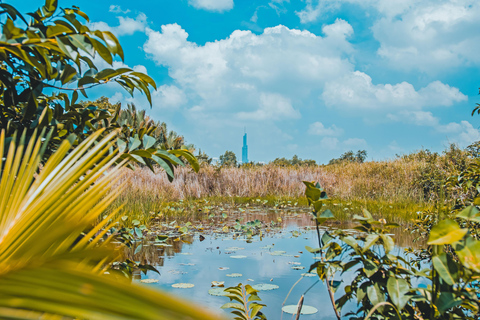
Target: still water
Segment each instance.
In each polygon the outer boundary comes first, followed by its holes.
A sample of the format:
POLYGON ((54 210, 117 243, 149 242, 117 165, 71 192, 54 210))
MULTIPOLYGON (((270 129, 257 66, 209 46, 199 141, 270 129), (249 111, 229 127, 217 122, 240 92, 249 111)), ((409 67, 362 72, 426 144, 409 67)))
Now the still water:
MULTIPOLYGON (((300 319, 336 319, 334 314, 325 285, 319 281, 317 276, 302 276, 316 260, 313 254, 305 250, 305 246, 318 247, 318 241, 313 220, 309 213, 303 212, 264 213, 257 212, 248 214, 243 213, 245 220, 282 221, 274 228, 263 227, 261 236, 257 235, 247 239, 247 235, 233 232, 221 232, 222 227, 232 221, 214 221, 207 230, 192 231, 190 235, 168 240, 166 246, 144 243, 143 251, 131 257, 152 264, 161 273, 149 272, 138 276, 136 281, 150 279, 157 282, 145 285, 167 291, 173 294, 225 314, 228 318, 230 309, 223 311, 219 308, 230 300, 226 297, 207 294, 212 287, 212 281, 224 282, 225 287, 235 286, 240 283, 253 285, 264 284, 278 285, 278 289, 259 292, 261 303, 267 305, 261 311, 270 319, 292 319, 292 314, 282 313, 282 305, 296 305, 301 295, 305 293, 304 304, 318 309, 317 313, 310 315, 302 315, 300 319), (191 288, 175 288, 171 286, 178 283, 194 284, 191 288), (237 277, 226 276, 236 274, 237 277), (297 281, 296 287, 292 288, 297 281)), ((396 237, 398 254, 403 251, 402 246, 407 246, 412 240, 407 234, 398 229, 396 237)), ((353 274, 337 274, 334 279, 343 281, 335 296, 340 297, 343 293, 343 286, 353 278, 353 274)), ((344 308, 344 313, 355 306, 347 304, 344 308)), ((344 224, 334 227, 350 227, 344 224)), ((321 228, 323 233, 327 228, 321 228)), ((238 218, 238 215, 229 220, 238 218)))

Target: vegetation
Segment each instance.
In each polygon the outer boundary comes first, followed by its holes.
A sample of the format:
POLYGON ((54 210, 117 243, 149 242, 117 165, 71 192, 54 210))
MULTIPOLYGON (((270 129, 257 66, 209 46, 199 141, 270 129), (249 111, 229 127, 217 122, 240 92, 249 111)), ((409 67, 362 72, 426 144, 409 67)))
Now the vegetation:
POLYGON ((308 159, 303 160, 301 159, 296 155, 294 155, 291 160, 284 158, 277 158, 273 161, 271 162, 273 165, 285 167, 292 166, 315 166, 317 161, 308 159))
POLYGON ((330 160, 328 164, 335 164, 345 162, 352 162, 363 163, 366 159, 367 155, 367 151, 365 150, 358 150, 356 154, 354 152, 350 150, 342 154, 339 158, 330 160))
MULTIPOLYGON (((137 319, 217 319, 218 317, 188 303, 183 302, 164 293, 131 284, 129 280, 114 270, 106 272, 111 264, 122 253, 111 247, 110 243, 115 234, 111 232, 116 223, 115 212, 99 220, 105 209, 114 200, 113 196, 106 196, 109 186, 121 176, 120 167, 112 168, 112 164, 120 157, 118 150, 108 153, 116 133, 111 133, 101 140, 96 139, 103 134, 101 130, 93 134, 78 146, 67 156, 72 144, 65 140, 45 164, 38 175, 36 173, 48 142, 42 143, 43 135, 36 138, 35 130, 26 145, 26 134, 21 135, 17 146, 14 138, 5 156, 3 151, 6 143, 6 135, 3 129, 0 138, 0 158, 6 157, 1 167, 0 193, 9 197, 3 197, 0 206, 1 263, 0 282, 0 313, 2 318, 15 319, 31 319, 61 317, 91 319, 132 318, 137 319)), ((112 195, 117 193, 126 186, 116 186, 112 191, 112 195)))
MULTIPOLYGON (((92 30, 87 26, 88 16, 77 7, 58 9, 56 0, 46 0, 45 5, 29 15, 29 21, 11 5, 0 3, 3 27, 0 43, 0 173, 0 305, 0 317, 10 319, 66 318, 96 319, 218 319, 216 315, 159 291, 154 291, 131 282, 133 271, 158 271, 147 264, 125 256, 123 243, 135 256, 153 235, 155 244, 166 247, 170 236, 150 231, 151 223, 163 222, 168 215, 202 213, 215 234, 231 232, 250 243, 253 237, 281 230, 282 218, 267 223, 255 218, 244 222, 242 217, 227 225, 229 213, 244 212, 248 206, 301 211, 303 192, 312 211, 319 248, 304 247, 318 258, 310 267, 325 284, 336 318, 367 319, 477 319, 480 312, 479 288, 480 268, 480 141, 463 150, 452 144, 441 154, 423 150, 388 161, 366 162, 367 151, 346 152, 325 166, 317 166, 314 160, 278 158, 266 166, 246 165, 238 168, 235 154, 231 150, 220 156, 220 166, 211 166, 211 158, 199 150, 200 166, 194 155, 194 145, 185 145, 184 138, 131 105, 122 111, 120 104, 113 105, 104 97, 92 102, 78 102, 79 92, 87 99, 87 89, 114 81, 131 94, 139 90, 151 101, 150 89, 157 86, 148 75, 124 67, 99 70, 93 61, 95 57, 111 65, 117 56, 123 61, 123 51, 116 37, 108 31, 92 30), (386 222, 386 218, 396 219, 399 211, 387 210, 394 203, 412 214, 402 218, 412 218, 407 230, 427 242, 427 247, 398 252, 391 232, 399 224, 386 222), (336 216, 351 219, 357 223, 353 230, 319 228, 336 216), (194 174, 190 168, 180 168, 173 183, 174 169, 187 163, 199 174, 194 174), (219 206, 228 201, 242 203, 242 207, 219 206), (319 181, 335 199, 331 200, 321 186, 308 181, 319 181), (346 313, 341 310, 350 302, 354 307, 346 313), (370 214, 372 203, 379 216, 370 214), (135 171, 125 170, 126 165, 136 167, 135 171)), ((265 319, 256 289, 240 284, 223 290, 231 302, 224 305, 239 319, 265 319)), ((207 226, 173 222, 156 227, 175 235, 175 242, 191 243, 190 230, 205 230, 207 226)), ((296 312, 299 319, 304 298, 302 294, 296 312)), ((291 231, 292 237, 299 237, 299 231, 291 231)), ((479 104, 472 113, 480 113, 479 104)))
POLYGON ((75 139, 72 145, 76 145, 103 127, 105 135, 121 127, 116 143, 121 152, 126 151, 118 161, 126 160, 150 167, 153 171, 153 165, 162 166, 172 180, 174 166, 184 164, 177 158, 182 155, 197 170, 198 166, 192 154, 187 150, 165 150, 154 146, 156 140, 148 134, 156 128, 151 125, 147 134, 147 126, 138 128, 126 122, 119 123, 119 106, 110 109, 103 105, 77 103, 79 92, 87 98, 87 89, 108 83, 116 83, 132 95, 136 91, 143 92, 151 102, 150 88, 156 88, 155 82, 147 75, 124 67, 115 69, 111 68, 99 70, 92 60, 95 57, 111 65, 115 57, 124 58, 123 51, 116 37, 109 31, 91 30, 81 20, 89 21, 88 16, 77 7, 58 9, 56 0, 46 0, 45 5, 33 13, 29 22, 12 6, 4 3, 0 4, 4 21, 0 45, 0 125, 5 131, 8 138, 12 138, 15 132, 26 132, 27 141, 35 130, 50 130, 52 135, 45 153, 46 159, 56 150, 65 139, 75 139), (53 93, 47 89, 56 89, 53 93))
POLYGON ((77 7, 58 10, 56 0, 46 0, 45 5, 30 14, 31 18, 28 22, 13 6, 2 3, 3 27, 0 45, 0 125, 2 129, 0 139, 0 191, 3 196, 0 206, 0 240, 3 267, 0 273, 0 313, 2 318, 15 319, 62 318, 114 319, 118 318, 153 319, 205 318, 216 319, 217 316, 162 293, 131 284, 129 280, 115 270, 107 271, 120 256, 121 252, 111 247, 110 242, 117 235, 114 228, 116 221, 114 212, 102 219, 101 215, 124 187, 117 185, 108 196, 108 189, 121 177, 119 170, 128 160, 152 167, 153 163, 162 167, 173 178, 173 166, 184 164, 177 156, 182 156, 198 171, 196 160, 188 150, 166 150, 153 148, 154 140, 145 130, 126 123, 121 125, 117 122, 119 113, 94 106, 77 103, 79 91, 87 98, 86 89, 114 81, 132 94, 136 90, 142 91, 150 102, 150 87, 156 88, 155 82, 147 75, 125 68, 99 70, 91 60, 96 55, 111 65, 116 54, 123 60, 123 51, 115 36, 109 32, 90 29, 78 19, 88 20, 88 16, 77 7), (58 90, 52 93, 47 88, 58 90))
POLYGON ((219 158, 220 162, 220 165, 224 166, 233 167, 237 166, 237 161, 235 153, 227 150, 222 156, 221 154, 219 158))

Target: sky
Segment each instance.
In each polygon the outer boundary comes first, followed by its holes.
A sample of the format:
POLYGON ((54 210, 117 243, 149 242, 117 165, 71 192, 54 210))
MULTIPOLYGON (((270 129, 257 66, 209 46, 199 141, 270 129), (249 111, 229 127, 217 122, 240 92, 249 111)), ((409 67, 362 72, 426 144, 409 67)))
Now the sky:
MULTIPOLYGON (((386 160, 424 148, 440 152, 453 142, 463 148, 480 139, 480 116, 471 116, 472 109, 479 103, 480 33, 480 0, 202 0, 76 1, 58 0, 61 7, 78 6, 90 16, 90 28, 109 30, 118 36, 125 53, 125 65, 151 75, 159 86, 153 94, 153 107, 139 92, 132 98, 118 86, 108 85, 89 91, 89 99, 106 96, 113 102, 133 103, 156 120, 165 121, 170 128, 185 136, 186 140, 212 157, 218 157, 227 150, 234 151, 240 160, 244 127, 248 133, 249 161, 267 162, 279 157, 291 158, 295 154, 304 159, 313 159, 323 164, 349 150, 367 150, 369 160, 386 160)), ((22 12, 34 11, 43 2, 28 0, 11 2, 22 12)), ((124 64, 118 60, 113 66, 119 67, 124 64)))

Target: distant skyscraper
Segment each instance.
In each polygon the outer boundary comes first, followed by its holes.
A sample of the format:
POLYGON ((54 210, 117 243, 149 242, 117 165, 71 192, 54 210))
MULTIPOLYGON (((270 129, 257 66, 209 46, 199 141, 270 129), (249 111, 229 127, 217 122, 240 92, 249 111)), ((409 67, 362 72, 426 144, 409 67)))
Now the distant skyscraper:
POLYGON ((242 156, 242 163, 248 163, 248 153, 247 138, 246 129, 243 138, 242 156))

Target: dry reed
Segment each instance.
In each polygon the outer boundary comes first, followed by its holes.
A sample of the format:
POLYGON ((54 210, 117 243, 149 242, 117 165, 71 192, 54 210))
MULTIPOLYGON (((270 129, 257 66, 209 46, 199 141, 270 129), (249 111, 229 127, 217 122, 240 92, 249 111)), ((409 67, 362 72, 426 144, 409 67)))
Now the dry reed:
POLYGON ((125 176, 129 186, 121 196, 120 201, 134 202, 141 206, 148 202, 163 202, 176 201, 183 199, 217 197, 265 197, 270 196, 296 198, 303 196, 304 192, 303 180, 312 181, 318 181, 326 190, 331 197, 347 200, 357 199, 380 200, 386 200, 392 202, 421 202, 424 198, 423 189, 416 182, 421 172, 427 164, 422 161, 410 161, 402 159, 397 159, 393 161, 358 163, 346 163, 328 166, 308 167, 281 167, 270 165, 244 168, 203 166, 199 173, 195 173, 189 168, 178 168, 175 172, 175 178, 174 182, 169 182, 165 173, 161 170, 153 174, 148 168, 137 168, 133 171, 129 169, 125 176))

